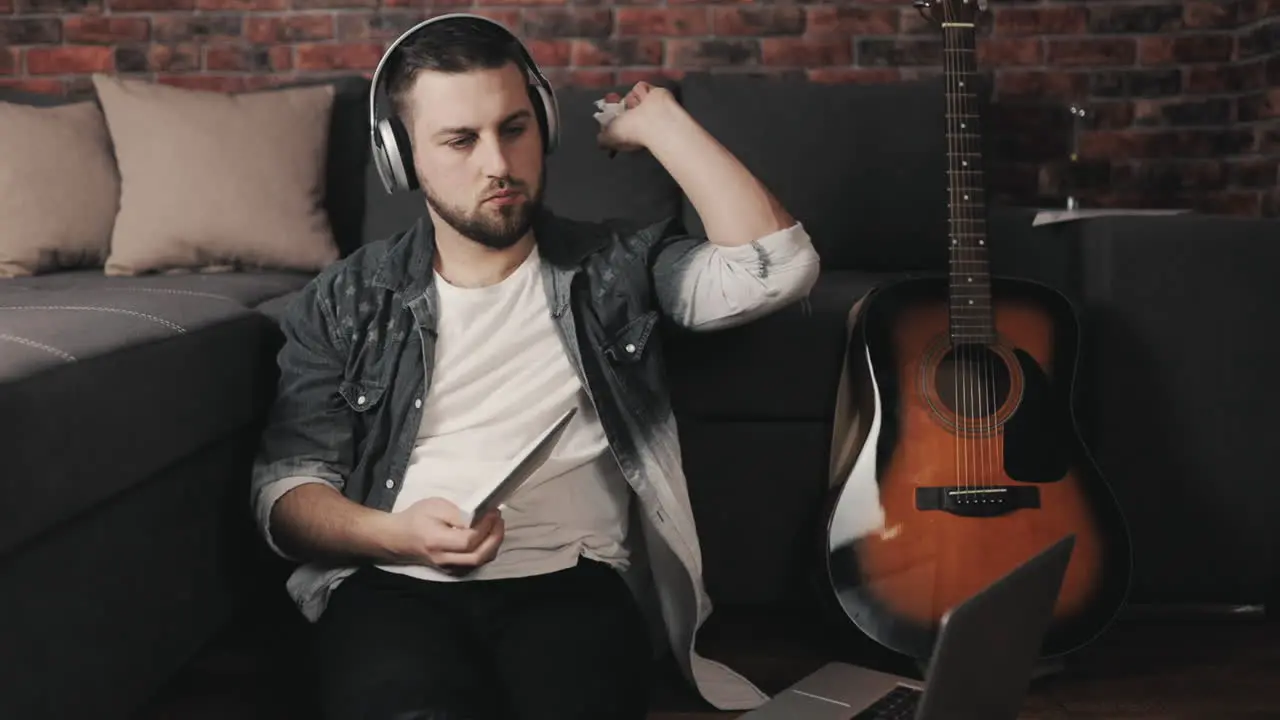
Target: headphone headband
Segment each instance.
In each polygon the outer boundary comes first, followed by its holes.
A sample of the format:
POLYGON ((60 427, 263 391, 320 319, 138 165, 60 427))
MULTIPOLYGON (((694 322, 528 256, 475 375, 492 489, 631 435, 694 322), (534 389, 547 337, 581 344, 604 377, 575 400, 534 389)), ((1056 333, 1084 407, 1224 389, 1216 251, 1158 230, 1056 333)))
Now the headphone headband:
POLYGON ((506 33, 519 51, 527 82, 531 85, 540 85, 551 93, 551 87, 522 41, 504 25, 490 18, 470 13, 448 13, 421 21, 404 32, 391 43, 384 52, 372 76, 369 98, 369 124, 371 131, 376 132, 378 121, 376 106, 377 95, 381 89, 381 75, 385 65, 399 47, 404 42, 423 28, 435 23, 452 19, 467 18, 489 23, 506 33))

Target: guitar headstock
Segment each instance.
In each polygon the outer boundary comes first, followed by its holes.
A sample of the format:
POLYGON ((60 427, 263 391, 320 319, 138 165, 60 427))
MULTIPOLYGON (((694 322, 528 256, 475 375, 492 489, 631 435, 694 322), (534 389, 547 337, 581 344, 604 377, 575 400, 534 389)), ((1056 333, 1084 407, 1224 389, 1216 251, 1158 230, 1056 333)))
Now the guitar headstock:
POLYGON ((987 0, 914 0, 913 5, 925 19, 938 24, 947 23, 967 23, 976 25, 980 14, 987 10, 987 0))

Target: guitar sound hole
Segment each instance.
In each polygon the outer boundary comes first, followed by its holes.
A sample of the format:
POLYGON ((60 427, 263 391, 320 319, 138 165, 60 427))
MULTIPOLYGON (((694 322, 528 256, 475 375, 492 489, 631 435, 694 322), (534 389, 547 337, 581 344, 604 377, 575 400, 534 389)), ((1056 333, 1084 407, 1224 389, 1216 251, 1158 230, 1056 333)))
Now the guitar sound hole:
POLYGON ((996 415, 1009 397, 1011 384, 1011 375, 1002 357, 984 345, 958 345, 949 350, 938 363, 934 379, 937 396, 944 406, 959 418, 975 419, 996 415))

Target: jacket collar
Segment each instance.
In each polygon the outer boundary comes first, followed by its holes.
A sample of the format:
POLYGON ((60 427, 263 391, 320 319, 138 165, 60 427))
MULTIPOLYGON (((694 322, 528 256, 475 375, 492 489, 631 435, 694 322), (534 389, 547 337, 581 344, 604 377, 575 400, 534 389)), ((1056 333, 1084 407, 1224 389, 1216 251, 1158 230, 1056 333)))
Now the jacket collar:
MULTIPOLYGON (((434 226, 430 216, 424 213, 415 224, 393 241, 380 260, 372 280, 373 284, 393 291, 408 301, 425 293, 434 280, 432 271, 435 246, 434 226)), ((611 229, 603 224, 574 221, 559 216, 544 207, 534 218, 533 229, 542 261, 551 265, 561 274, 573 274, 585 259, 608 243, 612 235, 611 229)))

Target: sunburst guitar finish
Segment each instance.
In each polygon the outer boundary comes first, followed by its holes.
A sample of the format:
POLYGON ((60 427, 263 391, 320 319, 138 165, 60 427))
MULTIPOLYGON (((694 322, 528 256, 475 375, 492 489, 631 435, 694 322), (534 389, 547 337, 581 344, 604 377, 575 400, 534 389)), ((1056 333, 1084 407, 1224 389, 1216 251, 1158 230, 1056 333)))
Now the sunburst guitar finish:
POLYGON ((977 106, 969 81, 974 77, 974 11, 969 0, 946 0, 935 8, 944 35, 949 157, 950 262, 947 275, 911 279, 880 287, 865 298, 847 348, 851 371, 865 389, 859 395, 871 427, 847 477, 832 489, 824 538, 826 579, 841 610, 861 631, 889 649, 923 660, 930 656, 942 615, 1064 536, 1074 533, 1076 542, 1041 655, 1058 656, 1079 648, 1103 632, 1125 603, 1131 575, 1130 539, 1123 513, 1078 433, 1073 406, 1079 348, 1079 327, 1072 304, 1056 290, 1023 279, 993 277, 989 274, 977 106))

